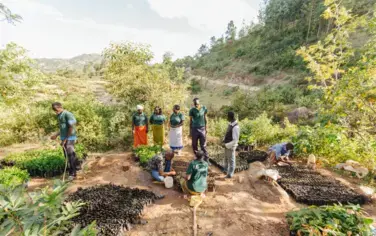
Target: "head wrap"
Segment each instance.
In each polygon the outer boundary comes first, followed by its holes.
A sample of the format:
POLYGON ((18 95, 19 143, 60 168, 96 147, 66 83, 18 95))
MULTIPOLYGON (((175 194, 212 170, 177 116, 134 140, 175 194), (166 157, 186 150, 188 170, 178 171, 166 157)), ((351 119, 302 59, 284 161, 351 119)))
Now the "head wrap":
POLYGON ((141 105, 137 105, 136 109, 139 110, 143 110, 143 106, 141 105))

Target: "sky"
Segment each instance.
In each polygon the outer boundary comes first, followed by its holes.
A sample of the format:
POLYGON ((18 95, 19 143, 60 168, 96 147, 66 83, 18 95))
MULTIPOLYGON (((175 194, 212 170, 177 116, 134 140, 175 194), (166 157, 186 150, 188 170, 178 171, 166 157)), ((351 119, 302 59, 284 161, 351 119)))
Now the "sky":
POLYGON ((194 55, 202 43, 208 43, 211 36, 221 36, 226 31, 227 23, 232 19, 239 28, 244 18, 245 22, 257 21, 258 10, 262 0, 0 0, 4 4, 13 12, 22 16, 24 21, 15 25, 9 24, 5 21, 0 21, 0 47, 3 48, 8 42, 15 42, 28 50, 31 57, 38 58, 69 58, 86 53, 100 53, 112 42, 130 41, 150 45, 155 57, 154 61, 160 61, 164 52, 171 51, 176 59, 189 55, 194 55))

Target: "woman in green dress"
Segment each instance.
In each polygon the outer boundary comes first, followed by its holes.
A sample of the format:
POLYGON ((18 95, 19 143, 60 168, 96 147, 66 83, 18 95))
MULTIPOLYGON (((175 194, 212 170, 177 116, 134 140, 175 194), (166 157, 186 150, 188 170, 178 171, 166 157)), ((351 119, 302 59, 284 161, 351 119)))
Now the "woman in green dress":
POLYGON ((162 114, 162 109, 158 106, 156 107, 155 108, 154 112, 151 116, 149 121, 152 126, 153 136, 153 140, 155 145, 159 145, 163 146, 164 142, 165 142, 164 137, 165 139, 164 130, 164 125, 166 121, 166 117, 162 114))

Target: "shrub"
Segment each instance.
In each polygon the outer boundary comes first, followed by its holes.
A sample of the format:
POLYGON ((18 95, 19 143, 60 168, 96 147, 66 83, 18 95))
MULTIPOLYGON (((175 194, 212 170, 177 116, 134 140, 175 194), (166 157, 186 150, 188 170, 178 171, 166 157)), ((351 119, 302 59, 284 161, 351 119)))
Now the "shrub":
POLYGON ((333 206, 312 206, 308 208, 304 208, 300 210, 287 213, 287 219, 290 226, 290 230, 297 233, 297 235, 368 235, 372 235, 370 226, 374 220, 365 217, 360 206, 356 205, 350 205, 346 206, 338 205, 333 206))
MULTIPOLYGON (((32 176, 52 177, 63 173, 65 166, 65 159, 63 151, 59 148, 60 149, 48 149, 42 150, 28 151, 20 153, 16 153, 10 154, 4 158, 3 163, 6 165, 12 165, 26 171, 32 176)), ((76 155, 79 160, 85 157, 85 152, 84 148, 80 145, 76 145, 77 149, 76 155)))
POLYGON ((134 149, 134 153, 139 159, 141 164, 147 164, 150 159, 158 153, 159 153, 163 150, 161 146, 140 146, 134 149))
POLYGON ((199 81, 195 79, 192 79, 190 83, 189 89, 190 89, 192 94, 197 94, 202 91, 201 85, 199 81))
POLYGON ((30 177, 27 171, 19 169, 20 168, 14 167, 6 167, 8 168, 1 169, 0 172, 0 183, 1 185, 10 186, 20 185, 28 181, 30 177))

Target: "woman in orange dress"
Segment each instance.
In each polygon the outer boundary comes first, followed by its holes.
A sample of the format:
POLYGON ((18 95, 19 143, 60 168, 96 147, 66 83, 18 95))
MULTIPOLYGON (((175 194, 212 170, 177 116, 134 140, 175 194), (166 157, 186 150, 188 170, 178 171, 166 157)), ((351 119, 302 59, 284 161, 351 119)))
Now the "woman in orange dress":
POLYGON ((134 138, 134 147, 137 147, 141 145, 147 145, 148 143, 148 139, 147 135, 148 131, 148 120, 147 116, 143 111, 143 106, 141 105, 137 105, 137 112, 133 115, 132 120, 132 130, 134 138))

